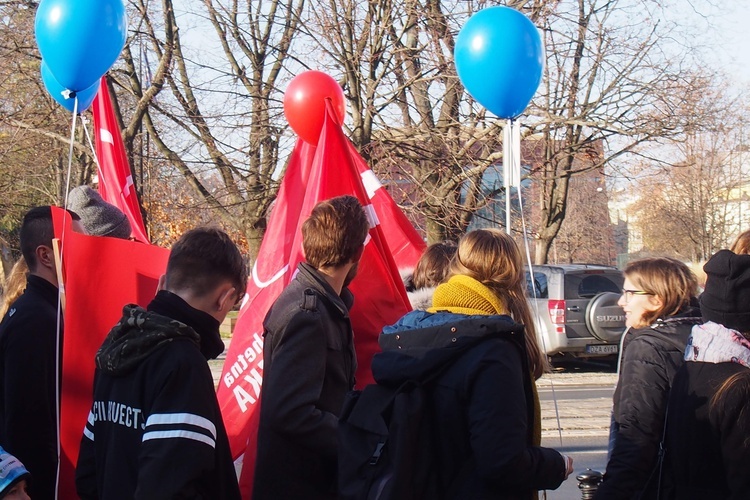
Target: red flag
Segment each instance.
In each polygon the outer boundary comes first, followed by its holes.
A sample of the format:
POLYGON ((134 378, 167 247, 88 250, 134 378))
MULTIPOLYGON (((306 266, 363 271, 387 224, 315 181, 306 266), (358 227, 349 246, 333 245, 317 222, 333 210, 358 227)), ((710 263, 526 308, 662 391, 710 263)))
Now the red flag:
POLYGON ((388 246, 395 262, 399 269, 410 269, 414 267, 424 251, 426 246, 424 240, 414 228, 412 224, 387 191, 382 185, 377 177, 357 151, 353 144, 347 140, 350 155, 360 174, 362 181, 372 205, 379 219, 381 228, 388 246))
POLYGON ((317 148, 299 140, 289 162, 248 287, 248 295, 237 322, 217 393, 234 457, 244 454, 241 482, 244 497, 250 497, 255 458, 255 446, 259 414, 258 403, 262 380, 263 319, 270 306, 290 280, 302 256, 300 226, 319 201, 346 194, 356 196, 365 208, 372 226, 357 276, 350 286, 356 299, 351 314, 359 366, 357 376, 360 386, 373 381, 369 361, 378 349, 377 338, 383 326, 394 322, 409 310, 408 300, 391 251, 386 240, 389 233, 399 244, 399 253, 404 266, 413 266, 425 245, 410 224, 401 225, 405 217, 373 176, 363 184, 363 176, 370 177, 369 170, 329 112, 317 148))
POLYGON ((155 295, 159 277, 165 272, 169 251, 156 246, 114 238, 83 235, 72 231, 66 211, 53 207, 55 237, 62 239, 62 265, 65 278, 64 285, 66 304, 64 315, 64 336, 62 374, 60 436, 61 454, 58 499, 76 499, 74 475, 82 433, 92 403, 95 354, 109 331, 120 319, 124 305, 134 302, 145 307, 155 295))
POLYGON ((131 225, 133 235, 138 241, 149 242, 142 217, 130 167, 127 158, 117 122, 115 117, 106 83, 106 76, 102 76, 100 87, 92 106, 94 122, 96 155, 98 160, 99 192, 104 200, 114 205, 126 214, 131 225))

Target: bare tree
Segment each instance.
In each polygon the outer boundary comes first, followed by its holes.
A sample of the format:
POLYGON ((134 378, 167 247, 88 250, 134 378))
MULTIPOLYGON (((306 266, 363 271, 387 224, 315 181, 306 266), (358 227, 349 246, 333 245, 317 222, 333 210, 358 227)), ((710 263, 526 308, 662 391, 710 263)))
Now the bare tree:
MULTIPOLYGON (((267 212, 278 187, 276 177, 280 168, 280 143, 284 129, 279 119, 280 105, 278 83, 284 72, 304 0, 275 0, 242 4, 238 2, 206 0, 190 3, 185 11, 176 13, 172 0, 163 0, 160 5, 140 0, 133 0, 132 6, 137 12, 137 27, 124 52, 124 67, 114 76, 119 86, 133 96, 132 113, 128 122, 123 124, 123 136, 133 159, 144 151, 143 144, 146 140, 170 166, 178 171, 194 190, 198 202, 216 214, 246 238, 252 256, 256 254, 265 228, 267 212), (156 60, 156 70, 151 70, 148 59, 156 60)), ((166 167, 156 169, 160 180, 166 167)))
MULTIPOLYGON (((703 123, 700 130, 689 133, 683 142, 673 146, 680 163, 667 170, 659 167, 651 176, 645 176, 636 184, 639 197, 633 208, 638 215, 634 223, 642 236, 644 251, 674 255, 695 262, 704 261, 719 249, 729 247, 736 235, 747 228, 750 223, 750 189, 748 185, 748 155, 743 146, 749 140, 742 115, 727 111, 715 120, 703 123)), ((730 109, 742 109, 730 105, 730 109)))
MULTIPOLYGON (((19 255, 11 252, 10 248, 18 249, 17 231, 23 214, 31 207, 37 205, 61 205, 65 200, 68 166, 70 134, 72 115, 55 102, 45 89, 40 76, 40 57, 37 50, 33 31, 36 2, 20 1, 0 3, 0 57, 4 63, 0 67, 0 90, 4 96, 0 109, 0 190, 4 194, 0 200, 0 254, 6 265, 19 255)), ((80 128, 79 134, 75 137, 70 180, 72 186, 90 180, 94 166, 80 128)))
POLYGON ((585 168, 597 169, 628 156, 648 155, 648 148, 660 141, 676 138, 689 126, 694 117, 682 113, 686 97, 702 90, 706 82, 704 78, 685 69, 691 50, 689 45, 679 45, 680 35, 672 26, 654 21, 665 6, 649 1, 576 0, 558 3, 554 15, 547 17, 544 27, 547 62, 543 87, 530 111, 533 131, 543 136, 547 147, 542 168, 534 174, 542 185, 541 209, 542 217, 537 236, 535 262, 546 262, 550 248, 566 217, 570 179, 582 171, 575 166, 575 156, 588 153, 600 140, 605 146, 601 160, 585 168))
MULTIPOLYGON (((409 186, 402 199, 415 210, 415 219, 423 221, 429 241, 454 237, 464 231, 476 211, 499 193, 482 190, 482 177, 487 168, 501 159, 499 125, 465 93, 456 75, 452 57, 456 33, 472 13, 488 4, 411 0, 404 3, 382 0, 333 2, 320 0, 305 28, 315 36, 332 61, 331 69, 340 75, 352 106, 351 138, 368 155, 381 177, 397 179, 391 189, 409 186)), ((507 1, 508 6, 520 9, 542 28, 547 56, 544 83, 524 118, 524 136, 541 137, 547 146, 541 164, 529 174, 542 185, 540 226, 536 230, 535 261, 545 263, 551 244, 565 220, 570 178, 588 169, 599 169, 628 154, 641 154, 642 146, 652 141, 673 138, 689 118, 678 114, 681 100, 704 82, 684 69, 690 50, 673 26, 652 21, 665 6, 650 0, 507 1), (597 153, 595 144, 606 145, 599 161, 577 168, 575 158, 597 153)))

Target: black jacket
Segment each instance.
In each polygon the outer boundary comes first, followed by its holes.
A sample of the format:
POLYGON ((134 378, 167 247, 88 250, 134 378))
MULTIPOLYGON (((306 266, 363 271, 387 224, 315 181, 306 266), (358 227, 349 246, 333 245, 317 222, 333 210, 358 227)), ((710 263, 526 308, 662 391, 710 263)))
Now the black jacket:
POLYGON ((598 488, 595 498, 606 500, 612 499, 655 498, 655 489, 658 478, 655 471, 658 460, 658 450, 664 431, 664 421, 669 393, 676 372, 682 364, 687 339, 693 326, 702 322, 699 309, 691 308, 680 314, 657 322, 648 327, 628 330, 624 344, 619 378, 613 398, 613 415, 616 432, 612 449, 602 484, 598 488))
POLYGON ((708 362, 686 361, 676 375, 669 403, 665 467, 669 473, 674 496, 661 496, 666 500, 672 498, 679 500, 744 500, 750 496, 750 368, 732 361, 730 355, 722 362, 708 362), (726 396, 722 403, 712 403, 712 399, 727 381, 734 377, 739 377, 738 381, 727 389, 726 396))
POLYGON ((0 324, 0 445, 20 460, 33 476, 32 498, 43 500, 54 498, 57 465, 56 386, 56 345, 58 288, 43 278, 29 274, 25 291, 10 308, 0 324))
POLYGON ((273 499, 312 499, 336 497, 337 433, 338 418, 346 393, 354 387, 356 363, 349 312, 354 298, 346 288, 339 297, 316 270, 307 264, 300 263, 297 275, 275 301, 264 320, 264 366, 257 454, 253 494, 254 500, 273 499))
POLYGON ((523 327, 506 316, 469 316, 447 313, 430 314, 423 311, 414 311, 403 317, 396 325, 386 328, 380 338, 383 353, 376 354, 373 360, 373 375, 379 384, 394 386, 411 379, 423 380, 436 370, 445 370, 435 379, 431 402, 439 427, 434 443, 442 482, 440 489, 446 492, 457 492, 452 496, 457 499, 530 499, 536 490, 556 489, 563 481, 566 465, 558 451, 531 445, 534 422, 532 383, 525 352, 523 327))
POLYGON ((156 499, 179 498, 235 499, 240 497, 228 441, 215 394, 212 375, 206 361, 222 352, 223 344, 219 336, 219 322, 209 315, 191 307, 177 295, 161 290, 146 310, 134 305, 125 306, 123 317, 108 335, 96 356, 97 366, 94 383, 94 401, 84 430, 76 473, 77 492, 84 499, 156 499))

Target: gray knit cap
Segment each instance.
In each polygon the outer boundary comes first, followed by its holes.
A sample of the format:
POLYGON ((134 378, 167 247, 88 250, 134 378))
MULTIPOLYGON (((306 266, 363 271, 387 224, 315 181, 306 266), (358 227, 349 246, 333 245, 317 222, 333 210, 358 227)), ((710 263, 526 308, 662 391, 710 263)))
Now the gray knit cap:
POLYGON ((131 237, 131 226, 126 215, 115 206, 103 200, 97 191, 88 186, 82 185, 71 190, 68 197, 68 208, 80 216, 82 225, 88 234, 98 236, 109 236, 124 239, 131 237))

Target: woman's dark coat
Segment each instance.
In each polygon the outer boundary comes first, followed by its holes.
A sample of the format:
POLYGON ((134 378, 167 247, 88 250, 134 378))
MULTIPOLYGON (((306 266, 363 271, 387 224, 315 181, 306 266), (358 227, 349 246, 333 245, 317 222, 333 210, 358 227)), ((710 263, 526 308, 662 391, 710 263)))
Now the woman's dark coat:
POLYGON ((447 313, 430 314, 423 311, 414 311, 384 331, 379 341, 384 352, 376 355, 373 361, 373 375, 379 384, 395 386, 407 380, 423 380, 437 370, 444 370, 436 379, 431 395, 431 405, 439 427, 434 443, 441 481, 441 492, 456 492, 452 497, 458 499, 530 499, 536 490, 557 488, 564 479, 565 465, 563 458, 556 450, 532 446, 533 399, 522 326, 515 323, 507 316, 469 316, 447 313))

